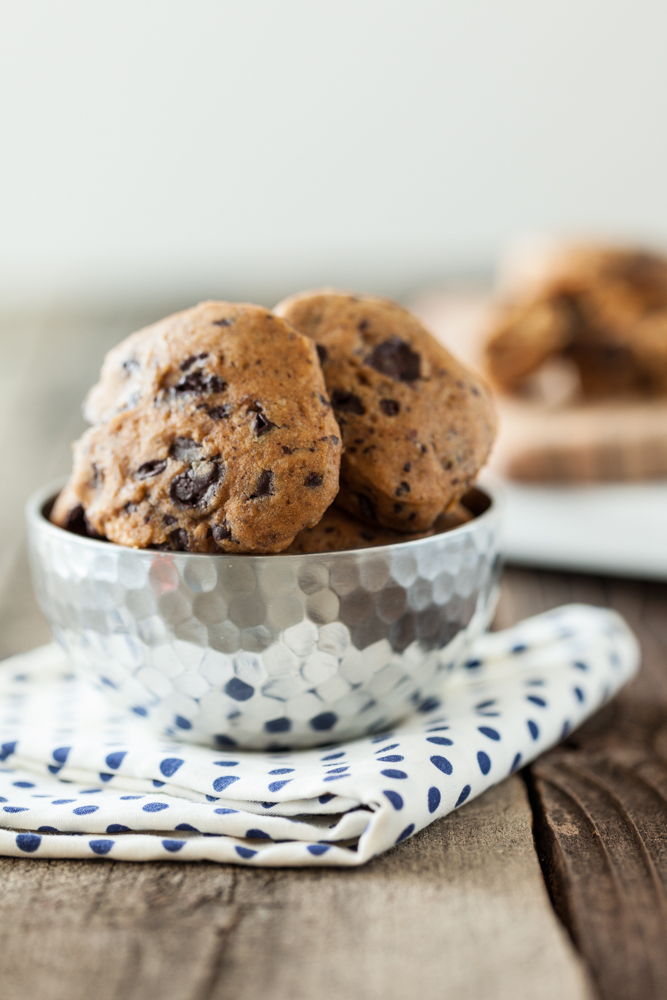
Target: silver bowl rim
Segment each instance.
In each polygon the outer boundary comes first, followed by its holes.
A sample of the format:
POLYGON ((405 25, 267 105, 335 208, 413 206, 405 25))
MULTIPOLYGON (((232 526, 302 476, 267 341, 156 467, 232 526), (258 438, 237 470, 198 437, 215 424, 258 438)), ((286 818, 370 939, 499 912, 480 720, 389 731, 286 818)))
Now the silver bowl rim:
POLYGON ((138 557, 153 560, 157 557, 184 559, 237 560, 252 561, 263 559, 296 559, 317 562, 348 558, 352 555, 359 557, 371 556, 379 550, 385 553, 399 551, 403 552, 427 545, 444 536, 448 539, 473 533, 482 523, 498 521, 505 503, 503 493, 496 483, 474 484, 472 488, 486 495, 490 502, 488 508, 470 521, 449 530, 421 538, 363 548, 309 553, 218 553, 203 553, 134 548, 104 540, 89 538, 70 532, 51 522, 44 516, 43 509, 50 500, 54 500, 67 481, 67 477, 59 477, 34 491, 26 502, 25 513, 29 528, 77 545, 101 547, 103 551, 114 551, 118 553, 132 553, 138 557))

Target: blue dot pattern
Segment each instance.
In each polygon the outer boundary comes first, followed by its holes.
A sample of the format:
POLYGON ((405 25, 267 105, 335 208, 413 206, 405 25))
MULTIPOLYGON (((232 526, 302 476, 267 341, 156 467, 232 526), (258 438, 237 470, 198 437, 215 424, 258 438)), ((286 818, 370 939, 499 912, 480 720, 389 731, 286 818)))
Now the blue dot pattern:
MULTIPOLYGON (((173 705, 169 737, 155 736, 138 712, 123 714, 84 678, 73 673, 54 644, 4 662, 0 675, 0 854, 28 858, 82 858, 103 860, 206 860, 258 866, 358 865, 412 836, 431 822, 459 808, 566 737, 635 674, 640 659, 636 640, 621 618, 609 610, 573 605, 535 617, 503 632, 487 634, 457 655, 468 664, 451 672, 439 698, 415 699, 415 715, 361 740, 310 750, 241 752, 232 736, 219 737, 216 750, 188 743, 187 699, 173 705)), ((324 745, 338 718, 324 707, 310 716, 310 726, 324 745)), ((253 697, 253 686, 235 677, 226 690, 232 706, 253 697)), ((291 718, 278 712, 261 724, 265 732, 289 733, 291 718)))

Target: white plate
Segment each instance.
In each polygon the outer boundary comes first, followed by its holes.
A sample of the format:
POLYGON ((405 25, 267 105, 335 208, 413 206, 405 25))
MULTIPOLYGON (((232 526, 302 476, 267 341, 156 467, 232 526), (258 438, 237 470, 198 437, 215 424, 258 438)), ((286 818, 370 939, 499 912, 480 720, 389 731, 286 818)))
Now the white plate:
POLYGON ((508 561, 520 564, 621 576, 667 580, 667 480, 649 483, 578 486, 532 486, 504 481, 502 485, 506 500, 504 527, 504 552, 508 561))

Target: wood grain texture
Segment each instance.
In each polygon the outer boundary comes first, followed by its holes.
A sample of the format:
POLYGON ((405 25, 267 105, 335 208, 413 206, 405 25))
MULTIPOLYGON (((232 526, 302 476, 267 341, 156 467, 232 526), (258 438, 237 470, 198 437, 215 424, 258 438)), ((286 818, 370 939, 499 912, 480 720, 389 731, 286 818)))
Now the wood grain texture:
POLYGON ((593 1000, 583 968, 552 912, 532 844, 529 810, 522 780, 514 778, 359 870, 261 870, 218 865, 127 864, 111 862, 40 862, 0 859, 0 992, 5 1000, 162 1000, 312 1000, 315 996, 324 1000, 391 1000, 414 996, 424 1000, 593 1000))
MULTIPOLYGON (((124 864, 110 861, 68 862, 0 859, 0 998, 13 1000, 219 1000, 267 997, 271 1000, 397 1000, 414 995, 423 1000, 595 1000, 585 969, 550 905, 533 845, 530 809, 521 779, 516 777, 359 870, 261 870, 209 864, 124 864)), ((0 438, 6 450, 21 440, 21 457, 12 480, 0 486, 0 657, 30 648, 48 637, 31 592, 24 545, 22 510, 28 492, 69 467, 69 441, 80 431, 79 403, 87 387, 94 380, 104 351, 144 319, 128 317, 122 322, 80 320, 52 321, 0 334, 0 368, 9 364, 13 372, 0 416, 0 438)), ((534 592, 534 576, 514 575, 505 591, 502 611, 509 622, 534 592)), ((549 594, 539 589, 532 611, 548 606, 549 594)))
POLYGON ((667 990, 667 585, 574 577, 509 570, 502 613, 517 616, 534 611, 535 604, 546 599, 550 604, 580 598, 621 611, 642 640, 643 666, 639 676, 619 697, 569 738, 566 744, 544 755, 528 770, 537 846, 554 905, 589 966, 604 1000, 665 1000, 667 990))

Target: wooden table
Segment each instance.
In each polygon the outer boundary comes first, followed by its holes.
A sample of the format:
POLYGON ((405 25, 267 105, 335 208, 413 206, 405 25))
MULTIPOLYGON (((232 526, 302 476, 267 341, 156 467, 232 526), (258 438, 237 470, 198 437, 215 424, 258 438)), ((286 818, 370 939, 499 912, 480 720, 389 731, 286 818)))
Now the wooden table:
MULTIPOLYGON (((359 870, 264 870, 209 864, 0 859, 0 997, 4 1000, 300 1000, 551 1000, 664 1000, 667 994, 667 589, 666 585, 507 569, 496 623, 502 627, 526 616, 574 599, 617 608, 641 638, 645 664, 638 679, 570 739, 526 770, 359 870)), ((68 469, 70 440, 82 430, 77 404, 95 377, 103 352, 145 318, 129 311, 124 318, 52 317, 38 321, 6 321, 0 335, 0 437, 4 468, 0 483, 0 656, 10 655, 49 640, 31 593, 23 540, 22 507, 29 491, 68 469)))

